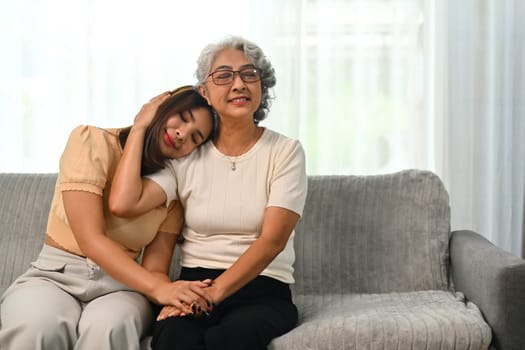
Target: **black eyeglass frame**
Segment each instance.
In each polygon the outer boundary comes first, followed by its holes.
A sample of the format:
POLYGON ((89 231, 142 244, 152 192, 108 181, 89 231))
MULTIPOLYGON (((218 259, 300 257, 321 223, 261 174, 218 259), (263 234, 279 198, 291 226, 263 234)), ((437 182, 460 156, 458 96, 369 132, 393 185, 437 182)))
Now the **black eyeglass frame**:
POLYGON ((234 82, 236 72, 244 83, 253 83, 257 82, 261 80, 261 72, 258 68, 254 67, 246 67, 239 70, 220 69, 210 73, 206 76, 205 80, 211 77, 214 84, 219 86, 224 85, 228 85, 234 82), (215 75, 219 73, 231 73, 231 78, 228 82, 222 83, 217 83, 215 75), (257 77, 256 80, 246 80, 246 77, 241 73, 244 71, 251 71, 255 73, 257 77))

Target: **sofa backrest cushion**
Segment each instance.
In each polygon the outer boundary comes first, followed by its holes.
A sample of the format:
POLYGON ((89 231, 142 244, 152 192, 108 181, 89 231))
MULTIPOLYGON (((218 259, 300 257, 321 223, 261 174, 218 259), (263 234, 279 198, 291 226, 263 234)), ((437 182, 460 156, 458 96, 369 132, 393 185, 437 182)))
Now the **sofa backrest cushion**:
POLYGON ((57 174, 25 174, 1 173, 0 179, 0 294, 10 285, 12 281, 30 267, 30 262, 36 258, 42 247, 44 241, 48 215, 56 182, 57 174))
MULTIPOLYGON (((429 171, 408 170, 392 174, 372 176, 310 176, 307 200, 303 215, 296 229, 295 245, 296 253, 294 293, 389 292, 448 288, 447 271, 450 212, 448 204, 448 195, 439 178, 429 171)), ((48 213, 54 191, 56 174, 10 174, 2 173, 0 180, 0 294, 13 280, 27 269, 40 251, 44 240, 48 213)), ((172 266, 172 277, 178 276, 179 253, 177 249, 172 266)))
POLYGON ((295 240, 296 256, 295 271, 296 283, 293 287, 294 293, 309 294, 354 292, 359 293, 378 293, 438 289, 445 290, 449 288, 447 275, 448 245, 450 226, 450 214, 448 194, 439 178, 431 172, 418 170, 405 170, 394 174, 367 176, 309 176, 308 193, 304 213, 297 226, 295 240))

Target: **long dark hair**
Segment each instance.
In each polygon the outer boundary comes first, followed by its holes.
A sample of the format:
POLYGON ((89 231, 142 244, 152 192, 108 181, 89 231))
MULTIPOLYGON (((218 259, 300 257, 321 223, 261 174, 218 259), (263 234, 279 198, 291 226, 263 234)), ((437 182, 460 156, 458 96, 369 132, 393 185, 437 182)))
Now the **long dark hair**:
MULTIPOLYGON (((159 106, 151 124, 147 129, 145 135, 141 166, 141 176, 150 174, 164 168, 166 158, 162 155, 159 144, 159 137, 167 119, 174 115, 191 109, 203 107, 209 109, 212 120, 212 131, 204 143, 211 139, 215 134, 217 128, 217 124, 214 111, 204 98, 195 90, 193 86, 187 85, 174 90, 169 98, 159 106)), ((131 128, 132 127, 128 127, 121 130, 119 136, 122 147, 124 147, 131 128)))

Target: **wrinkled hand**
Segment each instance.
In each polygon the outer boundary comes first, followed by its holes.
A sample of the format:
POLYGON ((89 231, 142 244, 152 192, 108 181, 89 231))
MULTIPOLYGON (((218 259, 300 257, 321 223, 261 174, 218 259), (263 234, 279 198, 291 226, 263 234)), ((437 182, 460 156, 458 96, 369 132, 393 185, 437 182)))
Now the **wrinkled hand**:
POLYGON ((226 295, 224 295, 224 291, 215 283, 211 283, 213 281, 210 281, 209 287, 203 288, 207 295, 208 299, 212 304, 213 305, 217 305, 219 304, 225 299, 226 295))
POLYGON ((158 288, 155 299, 160 304, 165 306, 159 315, 159 319, 163 319, 167 317, 191 315, 199 316, 203 314, 211 311, 212 305, 211 300, 204 289, 211 284, 211 280, 197 281, 186 281, 180 280, 164 284, 158 288))
POLYGON ((171 96, 171 93, 168 91, 154 97, 148 102, 143 105, 138 113, 135 117, 133 128, 141 128, 146 129, 151 123, 156 113, 159 106, 171 96))

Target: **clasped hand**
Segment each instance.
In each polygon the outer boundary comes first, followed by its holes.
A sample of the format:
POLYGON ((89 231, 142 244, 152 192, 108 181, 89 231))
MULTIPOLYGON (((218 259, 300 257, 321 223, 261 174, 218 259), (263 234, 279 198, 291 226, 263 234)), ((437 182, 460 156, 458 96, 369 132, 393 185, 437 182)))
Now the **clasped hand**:
POLYGON ((211 285, 211 279, 207 279, 203 281, 185 281, 181 280, 172 282, 163 287, 165 290, 158 294, 167 296, 167 299, 159 298, 158 302, 164 306, 158 316, 156 320, 162 320, 169 317, 192 315, 198 317, 209 314, 212 311, 213 303, 204 289, 211 285))

